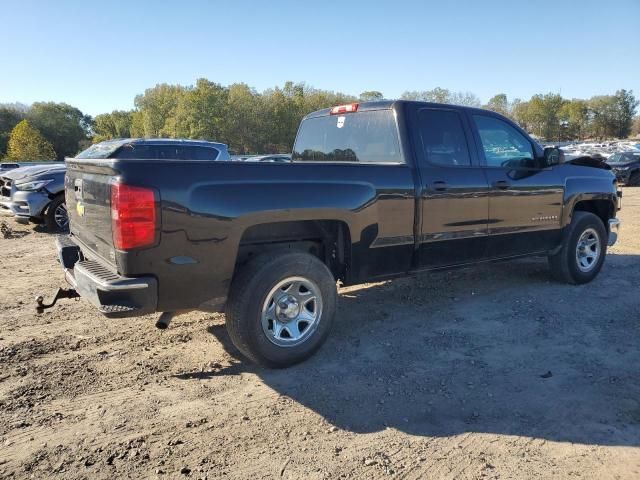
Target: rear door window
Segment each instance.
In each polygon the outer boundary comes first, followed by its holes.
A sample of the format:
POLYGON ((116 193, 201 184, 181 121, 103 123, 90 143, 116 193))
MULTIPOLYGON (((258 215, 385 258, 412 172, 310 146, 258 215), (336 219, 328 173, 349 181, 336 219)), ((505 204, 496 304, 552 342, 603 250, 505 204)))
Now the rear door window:
POLYGON ((389 109, 308 118, 301 123, 294 147, 292 161, 338 162, 387 163, 404 163, 400 147, 397 128, 393 111, 389 109))
POLYGON ((115 153, 114 157, 120 159, 152 159, 156 158, 155 153, 155 146, 151 145, 147 145, 125 144, 115 153))
POLYGON ((418 123, 420 136, 425 156, 429 163, 445 166, 471 166, 471 161, 468 144, 461 117, 458 112, 449 110, 421 109, 418 115, 419 119, 418 123))
POLYGON ((176 145, 155 145, 156 157, 157 159, 161 159, 172 160, 181 159, 183 155, 182 149, 183 150, 182 146, 176 145))
POLYGON ((182 149, 182 159, 189 160, 215 160, 218 158, 219 152, 217 149, 211 147, 195 146, 184 146, 182 149))

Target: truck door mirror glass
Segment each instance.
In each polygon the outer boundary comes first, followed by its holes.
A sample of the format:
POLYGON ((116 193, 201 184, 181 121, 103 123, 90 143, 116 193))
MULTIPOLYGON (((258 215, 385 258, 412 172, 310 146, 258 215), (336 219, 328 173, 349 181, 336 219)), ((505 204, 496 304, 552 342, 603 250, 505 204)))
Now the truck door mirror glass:
POLYGON ((545 164, 548 166, 558 165, 564 162, 565 157, 564 156, 564 152, 560 149, 556 147, 544 147, 544 154, 545 164))

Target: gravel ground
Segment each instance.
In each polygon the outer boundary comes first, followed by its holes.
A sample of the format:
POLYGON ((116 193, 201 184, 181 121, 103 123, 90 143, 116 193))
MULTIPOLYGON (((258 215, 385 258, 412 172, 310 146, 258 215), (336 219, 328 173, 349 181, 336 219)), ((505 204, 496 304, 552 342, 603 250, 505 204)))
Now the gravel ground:
POLYGON ((265 370, 244 362, 227 337, 223 315, 193 313, 177 318, 167 331, 155 330, 153 317, 107 321, 83 301, 65 301, 43 315, 35 315, 33 297, 40 292, 50 296, 63 281, 52 237, 9 219, 0 246, 0 478, 72 479, 155 478, 325 479, 342 478, 640 478, 640 206, 640 189, 626 188, 623 201, 621 240, 610 252, 600 276, 588 286, 568 286, 550 281, 545 259, 530 259, 342 289, 335 328, 325 346, 309 361, 288 370, 265 370))

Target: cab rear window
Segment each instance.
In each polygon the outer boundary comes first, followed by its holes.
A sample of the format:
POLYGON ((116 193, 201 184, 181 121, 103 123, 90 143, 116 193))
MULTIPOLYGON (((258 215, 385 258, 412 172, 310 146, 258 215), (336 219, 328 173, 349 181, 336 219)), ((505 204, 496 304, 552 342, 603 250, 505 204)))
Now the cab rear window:
POLYGON ((392 110, 387 109, 308 118, 301 123, 292 154, 292 161, 335 162, 390 163, 403 163, 395 117, 392 110))

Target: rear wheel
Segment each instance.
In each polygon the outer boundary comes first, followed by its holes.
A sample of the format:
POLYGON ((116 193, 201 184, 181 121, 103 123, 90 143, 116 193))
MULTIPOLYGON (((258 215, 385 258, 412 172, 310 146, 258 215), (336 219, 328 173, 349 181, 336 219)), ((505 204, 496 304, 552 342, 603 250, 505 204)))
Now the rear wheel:
POLYGON ((64 195, 57 195, 52 201, 47 209, 44 217, 46 229, 51 232, 63 232, 68 230, 69 226, 69 220, 64 195))
POLYGON ((557 280, 573 284, 581 284, 589 282, 597 276, 603 264, 606 253, 607 243, 607 233, 601 219, 591 212, 574 212, 572 221, 567 230, 563 246, 558 253, 549 257, 549 263, 552 274, 557 280))
POLYGON ((313 354, 324 342, 330 330, 334 317, 337 293, 335 280, 327 267, 318 258, 306 253, 273 253, 258 257, 243 267, 234 279, 227 304, 226 315, 226 325, 232 341, 243 354, 256 363, 271 367, 286 367, 304 360, 313 354))
POLYGON ((632 173, 629 179, 628 184, 628 185, 633 186, 640 186, 640 171, 637 171, 632 173))

